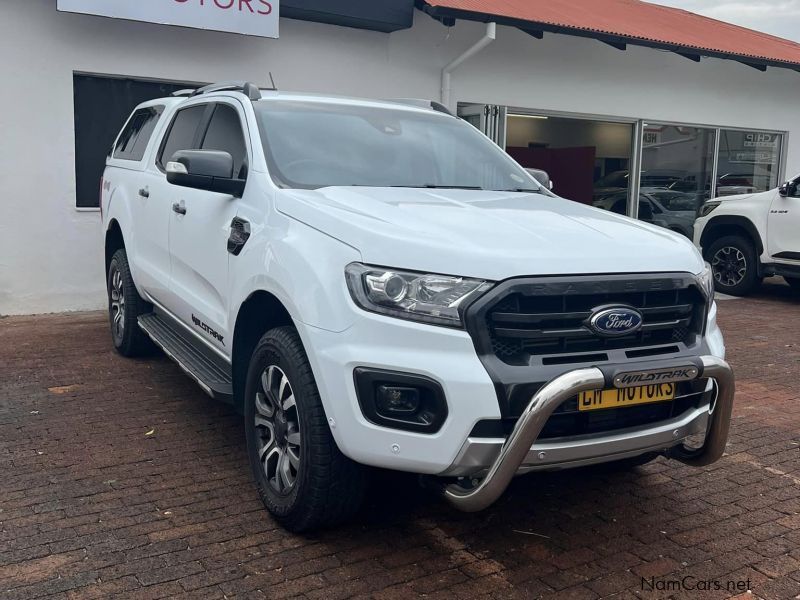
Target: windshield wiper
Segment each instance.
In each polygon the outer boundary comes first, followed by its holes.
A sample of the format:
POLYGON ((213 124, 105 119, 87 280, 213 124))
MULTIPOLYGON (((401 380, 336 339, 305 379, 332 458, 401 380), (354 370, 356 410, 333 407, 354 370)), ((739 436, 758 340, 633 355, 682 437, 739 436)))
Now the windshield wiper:
POLYGON ((541 189, 525 188, 514 188, 512 189, 493 190, 493 191, 510 192, 529 193, 533 193, 542 194, 541 189))
POLYGON ((483 190, 480 186, 452 185, 424 184, 422 185, 393 185, 387 187, 401 187, 427 189, 452 189, 475 190, 483 190))
POLYGON ((479 186, 448 185, 429 184, 413 185, 393 185, 351 184, 351 187, 374 187, 397 188, 422 189, 452 189, 475 190, 484 190, 479 186))

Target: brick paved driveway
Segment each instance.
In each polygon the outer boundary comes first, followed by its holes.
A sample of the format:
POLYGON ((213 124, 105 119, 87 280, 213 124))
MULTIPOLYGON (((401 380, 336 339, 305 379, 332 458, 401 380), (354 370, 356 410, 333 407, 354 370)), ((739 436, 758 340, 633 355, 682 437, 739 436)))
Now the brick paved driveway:
POLYGON ((800 301, 783 285, 769 285, 758 298, 718 303, 739 388, 729 455, 709 469, 694 470, 662 460, 626 474, 595 470, 531 476, 516 480, 502 501, 478 516, 455 513, 403 475, 380 475, 358 522, 339 530, 301 538, 279 530, 262 508, 250 483, 240 420, 227 408, 211 401, 163 356, 133 362, 113 353, 103 314, 91 313, 0 320, 0 599, 41 597, 104 598, 112 596, 216 598, 225 596, 339 598, 362 594, 392 599, 416 596, 593 598, 728 597, 739 592, 642 591, 642 579, 664 586, 689 574, 688 583, 747 581, 756 597, 800 598, 800 301))

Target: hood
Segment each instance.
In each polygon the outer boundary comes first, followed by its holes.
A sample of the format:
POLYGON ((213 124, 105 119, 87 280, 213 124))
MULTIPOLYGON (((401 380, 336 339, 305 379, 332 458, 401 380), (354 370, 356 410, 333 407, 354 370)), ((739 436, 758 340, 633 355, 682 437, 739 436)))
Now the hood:
POLYGON ((763 192, 759 192, 716 197, 713 201, 719 201, 726 202, 751 199, 758 200, 762 199, 765 201, 771 201, 778 192, 777 188, 763 192))
POLYGON ((535 194, 467 190, 351 187, 329 187, 316 190, 281 190, 277 198, 278 210, 359 250, 364 263, 403 269, 497 280, 516 276, 601 273, 682 272, 700 273, 704 263, 698 252, 687 238, 664 229, 561 198, 535 194))

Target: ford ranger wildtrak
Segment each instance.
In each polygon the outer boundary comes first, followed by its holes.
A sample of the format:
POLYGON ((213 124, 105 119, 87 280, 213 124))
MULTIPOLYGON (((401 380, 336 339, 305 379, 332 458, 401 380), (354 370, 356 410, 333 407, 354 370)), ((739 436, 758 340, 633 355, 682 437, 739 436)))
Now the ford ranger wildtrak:
POLYGON ((254 84, 217 84, 137 106, 112 147, 100 190, 113 346, 124 356, 138 355, 155 343, 211 396, 231 403, 243 414, 249 458, 262 502, 282 525, 295 532, 340 522, 359 508, 366 465, 426 475, 457 510, 478 511, 496 501, 516 474, 617 461, 641 463, 661 455, 698 467, 720 459, 728 436, 734 385, 717 321, 711 272, 694 246, 680 234, 554 196, 480 132, 436 103, 413 100, 378 101, 259 90, 254 84))

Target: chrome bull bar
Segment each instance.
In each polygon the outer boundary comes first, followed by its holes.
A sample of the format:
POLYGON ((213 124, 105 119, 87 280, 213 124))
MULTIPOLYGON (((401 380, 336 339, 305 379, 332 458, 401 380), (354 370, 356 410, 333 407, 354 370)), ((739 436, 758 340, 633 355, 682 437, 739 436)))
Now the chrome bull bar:
MULTIPOLYGON (((473 488, 467 489, 455 483, 444 487, 444 497, 456 508, 466 512, 475 512, 487 508, 502 495, 517 472, 553 412, 564 402, 581 392, 600 389, 612 385, 616 387, 627 387, 625 372, 608 375, 597 366, 570 371, 556 378, 541 388, 532 398, 515 425, 485 477, 473 488)), ((670 450, 669 456, 692 466, 703 466, 713 463, 723 455, 728 438, 735 388, 733 371, 725 361, 713 356, 702 356, 690 365, 684 363, 664 370, 663 365, 647 371, 636 371, 632 380, 644 383, 636 377, 685 368, 683 377, 672 381, 683 381, 699 378, 708 378, 716 381, 717 397, 710 419, 703 444, 697 448, 690 448, 682 444, 670 450)), ((665 384, 669 379, 661 379, 665 384)))

